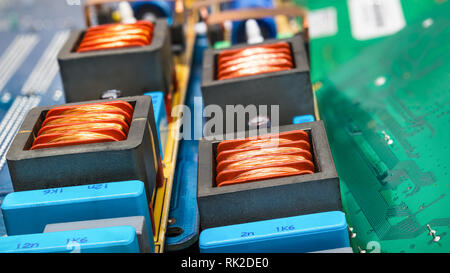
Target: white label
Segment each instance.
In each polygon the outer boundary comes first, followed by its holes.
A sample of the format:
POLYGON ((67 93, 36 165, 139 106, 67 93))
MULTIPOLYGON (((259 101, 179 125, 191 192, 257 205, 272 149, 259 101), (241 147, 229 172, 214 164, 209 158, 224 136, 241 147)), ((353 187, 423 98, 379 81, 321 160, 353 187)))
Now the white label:
POLYGON ((406 25, 401 5, 400 0, 348 0, 349 13, 350 15, 351 31, 354 38, 358 40, 366 40, 394 34, 400 30, 406 25))
POLYGON ((337 26, 337 13, 335 8, 332 7, 322 8, 323 9, 312 10, 308 12, 308 25, 309 37, 313 39, 318 38, 335 35, 338 29, 337 26))

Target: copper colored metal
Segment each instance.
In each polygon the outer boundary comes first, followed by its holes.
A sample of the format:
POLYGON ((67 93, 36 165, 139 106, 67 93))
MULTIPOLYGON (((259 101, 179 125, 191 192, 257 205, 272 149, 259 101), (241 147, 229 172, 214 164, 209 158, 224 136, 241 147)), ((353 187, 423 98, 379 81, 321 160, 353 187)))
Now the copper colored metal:
POLYGON ((310 174, 315 172, 315 167, 310 149, 309 134, 303 130, 295 130, 291 131, 241 139, 227 140, 220 142, 217 147, 216 168, 216 184, 218 187, 222 186, 255 181, 266 179, 271 179, 291 175, 295 175, 310 174))
POLYGON ((278 178, 288 176, 307 174, 314 173, 309 170, 303 170, 298 168, 292 167, 264 167, 266 168, 261 168, 245 171, 237 175, 231 179, 223 181, 217 183, 217 187, 220 187, 230 185, 235 185, 235 184, 251 182, 265 179, 278 178))
POLYGON ((124 112, 121 108, 111 105, 101 104, 92 104, 88 105, 85 105, 68 109, 61 112, 59 115, 77 115, 90 113, 95 112, 107 112, 107 111, 111 112, 115 112, 127 114, 128 113, 124 112))
POLYGON ((126 122, 126 117, 120 114, 106 113, 86 113, 88 114, 74 115, 64 115, 52 117, 48 118, 44 121, 42 126, 64 124, 78 123, 97 122, 115 120, 121 120, 126 122))
POLYGON ((122 140, 116 138, 112 135, 115 133, 110 131, 111 135, 105 131, 105 133, 89 132, 72 132, 64 134, 55 134, 43 135, 36 138, 30 150, 40 149, 47 148, 52 148, 68 146, 85 144, 96 143, 117 141, 122 140))
POLYGON ((55 107, 51 109, 47 112, 46 117, 47 118, 55 116, 60 115, 65 111, 71 109, 85 107, 91 107, 91 105, 110 105, 116 107, 125 112, 130 116, 132 116, 134 111, 133 107, 130 103, 123 101, 118 100, 120 101, 107 101, 99 103, 95 103, 76 105, 63 106, 55 107))
POLYGON ((145 21, 139 21, 132 24, 109 24, 92 27, 87 30, 77 50, 80 53, 85 52, 120 48, 145 46, 150 44, 152 40, 153 32, 154 27, 152 23, 145 21))
POLYGON ((288 143, 292 141, 287 139, 281 138, 267 138, 265 139, 261 139, 249 141, 235 147, 235 149, 257 148, 268 147, 277 146, 280 144, 288 143))
POLYGON ((126 42, 133 43, 133 42, 145 44, 149 44, 150 40, 148 36, 141 35, 137 34, 130 34, 122 35, 124 34, 120 35, 111 35, 99 37, 92 39, 88 41, 83 41, 83 42, 78 49, 79 50, 87 47, 91 47, 103 44, 105 44, 117 42, 126 42))
POLYGON ((244 58, 252 56, 258 56, 266 54, 286 54, 291 55, 291 51, 290 48, 255 48, 257 49, 243 51, 243 52, 233 55, 229 55, 221 56, 219 53, 218 60, 218 64, 219 66, 230 61, 240 58, 244 58))
MULTIPOLYGON (((235 170, 239 170, 253 168, 258 168, 270 165, 276 165, 302 161, 307 161, 311 163, 311 169, 314 170, 314 164, 308 160, 304 157, 299 155, 269 155, 265 156, 261 156, 254 158, 246 159, 227 164, 227 165, 221 168, 218 172, 223 171, 235 170)), ((218 168, 221 167, 219 163, 218 168)))
POLYGON ((241 63, 236 65, 230 66, 226 68, 221 69, 218 74, 218 78, 224 77, 234 73, 238 73, 244 71, 252 69, 258 69, 260 70, 265 67, 271 68, 272 67, 286 67, 286 69, 290 69, 293 67, 293 63, 291 61, 283 59, 267 59, 265 60, 257 60, 246 62, 241 63))
POLYGON ((39 131, 31 146, 30 150, 48 148, 52 148, 75 145, 126 140, 134 109, 132 105, 127 102, 118 100, 119 101, 106 101, 98 103, 94 103, 77 105, 70 105, 55 107, 48 111, 39 131))
POLYGON ((128 130, 121 125, 117 123, 85 123, 83 124, 79 124, 65 125, 46 129, 46 127, 43 127, 40 131, 38 135, 41 135, 57 133, 66 133, 70 132, 83 131, 99 129, 116 129, 122 131, 125 133, 128 130))
POLYGON ((228 156, 223 158, 222 160, 225 161, 243 160, 244 159, 250 158, 267 155, 271 155, 278 154, 278 155, 285 154, 302 154, 302 156, 309 160, 311 160, 311 156, 310 152, 300 148, 294 147, 273 147, 271 148, 265 148, 253 150, 244 151, 231 154, 228 156))
POLYGON ((114 138, 105 134, 98 133, 92 132, 87 132, 81 131, 83 132, 72 132, 69 134, 63 134, 48 141, 48 143, 66 142, 71 141, 87 140, 102 139, 109 139, 112 141, 116 141, 118 140, 114 138))
POLYGON ((90 34, 94 34, 102 32, 119 32, 131 29, 146 29, 150 31, 154 30, 154 25, 150 22, 143 20, 128 24, 124 23, 119 23, 105 24, 91 27, 85 32, 90 34))
POLYGON ((237 65, 243 63, 254 61, 272 59, 280 59, 287 60, 292 62, 292 58, 290 54, 282 53, 271 53, 267 54, 260 54, 244 57, 238 58, 234 58, 226 62, 221 63, 223 64, 218 65, 218 70, 224 69, 231 66, 237 65))
POLYGON ((266 66, 268 67, 253 68, 241 70, 237 72, 219 78, 217 79, 222 80, 240 77, 249 76, 261 74, 274 72, 288 70, 292 68, 288 67, 274 67, 266 66))
POLYGON ((271 167, 267 168, 264 168, 256 169, 244 172, 236 176, 233 180, 244 179, 255 179, 269 176, 282 174, 287 175, 292 175, 298 173, 299 171, 298 169, 290 167, 271 167))
POLYGON ((291 51, 289 44, 285 42, 280 42, 278 43, 267 44, 240 49, 226 50, 220 53, 217 58, 217 79, 221 80, 267 73, 292 69, 294 65, 292 60, 291 51))

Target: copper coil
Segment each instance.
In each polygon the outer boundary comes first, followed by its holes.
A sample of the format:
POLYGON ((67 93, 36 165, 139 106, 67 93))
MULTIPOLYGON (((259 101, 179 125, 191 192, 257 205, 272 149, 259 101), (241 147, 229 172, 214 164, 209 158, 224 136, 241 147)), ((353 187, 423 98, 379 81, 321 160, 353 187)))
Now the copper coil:
POLYGON ((145 21, 139 21, 132 24, 111 24, 92 27, 87 30, 77 50, 78 53, 93 51, 113 49, 129 47, 137 47, 149 45, 151 43, 154 29, 153 24, 145 21))
POLYGON ((103 35, 113 34, 115 35, 123 33, 131 32, 132 33, 138 33, 147 34, 153 33, 153 29, 151 28, 140 27, 132 26, 119 26, 121 27, 111 28, 105 28, 100 30, 96 30, 88 29, 83 36, 88 38, 92 36, 103 35))
POLYGON ((103 139, 113 141, 118 141, 113 137, 104 134, 92 132, 83 131, 81 132, 75 132, 68 134, 64 134, 56 137, 47 141, 47 143, 56 143, 73 141, 92 140, 98 140, 103 139))
POLYGON ((256 169, 244 172, 234 177, 232 180, 242 180, 240 179, 251 180, 249 179, 255 180, 259 178, 277 175, 297 175, 300 170, 295 168, 289 167, 267 167, 269 168, 264 168, 256 169))
POLYGON ((294 68, 292 57, 292 53, 289 44, 285 42, 280 42, 276 43, 268 44, 238 49, 221 51, 217 58, 217 73, 216 77, 218 80, 222 80, 241 77, 286 70, 294 68))
POLYGON ((76 51, 80 53, 84 52, 95 51, 113 49, 123 48, 130 47, 137 47, 146 46, 147 44, 139 42, 129 42, 117 41, 119 42, 107 43, 90 47, 88 47, 80 48, 76 51))
POLYGON ((77 123, 92 122, 99 122, 103 120, 107 120, 118 119, 123 121, 126 122, 126 117, 120 114, 102 113, 86 113, 88 114, 74 115, 69 115, 59 116, 53 117, 44 121, 43 126, 63 124, 77 123))
POLYGON ((261 67, 251 68, 239 70, 233 73, 217 78, 220 80, 222 80, 234 78, 247 76, 251 76, 261 74, 274 72, 287 70, 292 69, 291 67, 287 66, 263 66, 265 67, 261 67))
POLYGON ((220 56, 220 53, 217 60, 218 61, 218 65, 221 65, 232 60, 240 58, 244 58, 252 56, 258 56, 266 54, 286 54, 291 55, 291 51, 290 48, 286 48, 274 49, 273 48, 267 49, 262 48, 258 49, 250 50, 239 53, 234 55, 226 56, 220 56))
POLYGON ((223 161, 228 160, 230 161, 247 159, 248 158, 252 158, 265 155, 284 154, 303 154, 303 155, 306 159, 311 160, 311 156, 310 152, 300 148, 294 147, 274 147, 270 148, 265 148, 254 150, 245 151, 239 152, 229 155, 229 156, 222 159, 223 161))
POLYGON ((219 70, 218 77, 219 78, 226 76, 229 74, 237 72, 242 74, 243 72, 241 71, 246 71, 251 69, 256 70, 261 70, 262 67, 280 67, 293 68, 293 64, 291 61, 283 59, 267 59, 265 60, 257 60, 246 62, 241 63, 237 65, 226 67, 228 68, 221 69, 219 70))
POLYGON ((86 31, 92 33, 109 31, 107 32, 118 32, 123 31, 129 29, 144 28, 149 30, 153 30, 155 26, 151 23, 147 21, 141 20, 143 21, 138 21, 135 23, 125 24, 127 23, 121 23, 105 24, 91 27, 86 31))
POLYGON ((45 128, 45 127, 40 131, 39 135, 43 135, 57 133, 64 133, 96 129, 117 129, 123 131, 125 134, 126 130, 122 125, 115 123, 87 123, 83 124, 78 124, 68 125, 46 129, 45 128))
POLYGON ((249 53, 251 53, 249 55, 256 53, 254 52, 269 51, 275 49, 281 49, 285 48, 290 49, 290 47, 288 43, 284 42, 278 42, 276 43, 266 44, 248 47, 235 49, 231 49, 225 50, 220 53, 218 57, 221 58, 221 57, 236 56, 240 54, 244 54, 245 55, 249 53))
POLYGON ((90 42, 90 41, 102 38, 106 38, 122 36, 131 35, 136 35, 151 38, 152 32, 148 30, 144 29, 129 29, 119 32, 103 32, 93 33, 87 32, 83 37, 82 42, 90 42))
POLYGON ((253 140, 246 142, 235 147, 234 149, 238 149, 255 148, 261 148, 265 147, 278 146, 279 144, 283 144, 292 142, 291 140, 282 138, 264 138, 266 139, 261 139, 253 140))
POLYGON ((79 49, 85 47, 95 46, 100 44, 118 42, 118 41, 131 42, 135 42, 147 44, 150 44, 150 38, 146 36, 140 35, 130 34, 126 34, 128 35, 122 35, 105 37, 101 37, 87 41, 83 41, 80 46, 79 49))
POLYGON ((222 62, 222 63, 218 65, 218 70, 224 69, 225 68, 243 63, 259 60, 274 59, 280 59, 287 60, 292 62, 292 58, 290 54, 282 53, 272 53, 270 54, 261 54, 244 57, 239 58, 235 58, 226 62, 222 62))
POLYGON ((122 109, 118 107, 113 105, 99 104, 90 104, 88 105, 84 105, 76 107, 70 108, 61 112, 59 115, 76 115, 90 113, 94 112, 113 111, 117 111, 122 112, 123 110, 122 109))
POLYGON ((266 156, 262 156, 255 158, 246 159, 231 163, 224 167, 223 167, 221 171, 238 170, 253 168, 263 167, 269 165, 280 164, 284 164, 307 160, 311 164, 311 168, 314 169, 314 164, 302 156, 296 155, 268 155, 266 156))

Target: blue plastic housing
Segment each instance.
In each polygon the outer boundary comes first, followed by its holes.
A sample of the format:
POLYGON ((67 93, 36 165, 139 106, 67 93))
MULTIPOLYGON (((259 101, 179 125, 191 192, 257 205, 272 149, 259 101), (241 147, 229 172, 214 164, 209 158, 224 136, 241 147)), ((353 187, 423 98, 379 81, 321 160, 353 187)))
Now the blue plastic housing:
MULTIPOLYGON (((37 190, 30 191, 14 192, 7 195, 4 200, 1 207, 8 236, 25 234, 42 233, 47 224, 121 217, 134 216, 144 216, 149 235, 153 234, 151 220, 149 212, 144 183, 136 180, 131 181, 117 182, 99 184, 37 190)), ((151 250, 153 253, 154 249, 153 236, 149 236, 151 250)))
POLYGON ((201 232, 199 240, 200 252, 205 253, 300 253, 347 247, 350 246, 345 213, 338 211, 320 213, 298 216, 275 219, 228 226, 206 229, 201 232))
POLYGON ((166 147, 168 132, 168 123, 165 106, 164 100, 164 96, 163 92, 159 91, 151 92, 143 94, 146 95, 151 96, 156 126, 158 126, 158 140, 160 149, 161 159, 163 159, 165 147, 166 147))
POLYGON ((139 248, 135 229, 130 226, 119 226, 113 227, 56 232, 0 237, 0 253, 139 253, 139 248))
POLYGON ((293 124, 298 124, 302 123, 311 122, 315 121, 315 119, 313 115, 300 115, 302 116, 297 116, 293 118, 293 124))

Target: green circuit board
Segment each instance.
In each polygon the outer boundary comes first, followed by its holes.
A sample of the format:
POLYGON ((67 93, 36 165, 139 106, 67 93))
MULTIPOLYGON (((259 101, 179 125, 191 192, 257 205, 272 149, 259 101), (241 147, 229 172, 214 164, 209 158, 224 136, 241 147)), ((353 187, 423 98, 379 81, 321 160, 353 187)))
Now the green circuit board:
POLYGON ((347 8, 350 1, 308 1, 310 10, 331 6, 337 10, 337 23, 338 31, 335 35, 311 40, 311 56, 312 78, 315 83, 320 115, 325 123, 333 156, 340 179, 343 203, 349 225, 353 228, 351 243, 355 252, 450 252, 450 246, 450 93, 450 5, 448 1, 411 1, 402 1, 406 25, 394 34, 368 40, 360 41, 352 38, 347 8))
MULTIPOLYGON (((317 37, 311 37, 310 45, 311 63, 311 80, 314 82, 320 80, 342 65, 356 56, 367 47, 376 44, 385 39, 389 35, 376 37, 371 39, 358 40, 353 37, 349 8, 351 0, 296 0, 295 3, 307 8, 310 14, 322 13, 327 10, 332 10, 335 14, 335 18, 327 18, 327 24, 336 24, 336 34, 326 34, 326 31, 321 35, 317 37)), ((424 19, 435 10, 442 9, 442 6, 447 6, 447 0, 383 0, 386 1, 398 1, 401 5, 405 24, 409 24, 424 19)), ((374 11, 357 10, 361 14, 374 11)), ((376 1, 378 0, 361 0, 364 2, 376 1)), ((310 28, 315 27, 311 24, 318 22, 310 22, 310 28)), ((323 22, 322 19, 319 23, 323 22)))

